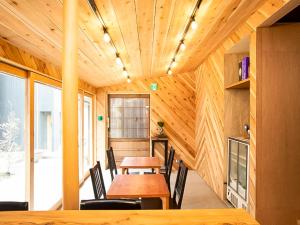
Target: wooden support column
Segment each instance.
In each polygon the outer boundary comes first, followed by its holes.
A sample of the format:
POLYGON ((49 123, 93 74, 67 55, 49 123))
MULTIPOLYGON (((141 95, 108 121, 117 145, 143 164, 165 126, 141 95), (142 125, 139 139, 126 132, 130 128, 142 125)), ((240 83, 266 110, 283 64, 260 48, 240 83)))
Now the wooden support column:
POLYGON ((78 156, 78 76, 77 72, 78 62, 78 0, 64 0, 63 3, 63 53, 62 76, 62 97, 63 141, 63 209, 68 210, 76 210, 79 206, 79 179, 78 156))

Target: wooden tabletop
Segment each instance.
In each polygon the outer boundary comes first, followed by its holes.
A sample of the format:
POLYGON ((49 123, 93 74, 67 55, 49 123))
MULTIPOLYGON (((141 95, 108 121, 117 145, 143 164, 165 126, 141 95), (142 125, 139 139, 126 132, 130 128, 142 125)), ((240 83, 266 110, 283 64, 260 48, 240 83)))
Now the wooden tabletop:
POLYGON ((0 224, 13 225, 29 224, 32 225, 44 225, 48 224, 55 225, 78 225, 87 224, 94 225, 98 224, 117 225, 164 225, 168 224, 177 225, 182 225, 186 224, 191 225, 212 225, 219 224, 242 225, 260 225, 247 213, 241 209, 204 209, 200 210, 136 210, 124 211, 112 210, 76 211, 78 210, 70 211, 44 211, 14 212, 0 212, 0 224))
POLYGON ((170 195, 164 176, 160 174, 148 174, 146 175, 117 175, 113 181, 107 193, 107 198, 132 198, 145 197, 143 198, 152 197, 169 197, 170 195))
POLYGON ((158 158, 159 157, 125 157, 121 163, 120 166, 120 168, 160 168, 161 166, 160 162, 158 158))

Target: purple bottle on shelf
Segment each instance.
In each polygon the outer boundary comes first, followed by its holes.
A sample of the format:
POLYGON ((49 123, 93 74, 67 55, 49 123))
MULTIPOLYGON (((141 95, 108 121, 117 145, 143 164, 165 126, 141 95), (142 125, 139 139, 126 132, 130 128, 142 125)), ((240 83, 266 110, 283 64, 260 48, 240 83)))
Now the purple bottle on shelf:
POLYGON ((242 80, 244 80, 248 78, 249 76, 249 69, 250 61, 249 57, 244 57, 242 60, 242 80))

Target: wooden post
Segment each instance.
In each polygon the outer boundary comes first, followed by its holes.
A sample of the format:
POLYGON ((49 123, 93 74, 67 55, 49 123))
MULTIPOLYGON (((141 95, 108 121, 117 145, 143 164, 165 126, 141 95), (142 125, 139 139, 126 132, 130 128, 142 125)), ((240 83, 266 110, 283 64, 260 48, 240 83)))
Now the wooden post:
POLYGON ((68 210, 76 210, 79 206, 79 180, 78 157, 78 76, 77 72, 78 62, 78 0, 64 0, 63 3, 63 53, 62 76, 62 98, 63 140, 63 209, 68 210))

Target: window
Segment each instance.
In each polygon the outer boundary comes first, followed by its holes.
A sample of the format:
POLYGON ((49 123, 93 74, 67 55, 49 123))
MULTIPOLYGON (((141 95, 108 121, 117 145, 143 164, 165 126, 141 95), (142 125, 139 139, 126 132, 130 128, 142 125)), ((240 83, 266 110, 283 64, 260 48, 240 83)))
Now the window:
POLYGON ((83 135, 84 139, 83 139, 84 159, 84 164, 83 162, 84 168, 84 172, 87 172, 92 165, 93 155, 93 149, 92 140, 93 142, 92 133, 93 135, 92 128, 93 130, 92 123, 92 98, 88 96, 84 96, 84 118, 83 129, 84 133, 83 135))
POLYGON ((0 72, 0 201, 25 201, 25 179, 26 175, 25 173, 26 169, 25 164, 25 146, 24 144, 25 134, 25 81, 26 80, 0 72))
POLYGON ((79 179, 81 180, 83 176, 83 164, 82 160, 83 156, 82 139, 82 100, 82 96, 80 93, 78 96, 78 143, 79 165, 79 179))
POLYGON ((147 139, 149 138, 149 95, 109 95, 110 113, 110 138, 147 139))
POLYGON ((61 137, 62 132, 61 109, 61 90, 35 82, 34 89, 34 119, 35 123, 34 132, 34 204, 34 210, 47 210, 57 203, 62 198, 62 142, 61 137))

